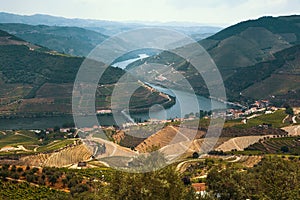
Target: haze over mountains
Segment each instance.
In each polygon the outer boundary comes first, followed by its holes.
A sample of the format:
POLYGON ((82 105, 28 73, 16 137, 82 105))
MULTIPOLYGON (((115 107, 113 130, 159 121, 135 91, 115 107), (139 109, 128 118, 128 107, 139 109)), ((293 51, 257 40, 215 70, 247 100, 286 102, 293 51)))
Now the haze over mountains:
POLYGON ((156 27, 167 28, 181 32, 191 36, 193 36, 197 39, 202 39, 211 35, 221 30, 221 27, 204 25, 195 23, 188 24, 182 25, 184 24, 176 22, 164 23, 154 22, 156 23, 142 22, 120 22, 100 20, 82 19, 70 19, 61 17, 57 17, 48 15, 39 14, 28 16, 19 15, 1 12, 0 13, 0 23, 20 23, 32 25, 39 25, 58 26, 81 27, 87 29, 96 31, 109 36, 116 34, 121 32, 143 27, 156 27))

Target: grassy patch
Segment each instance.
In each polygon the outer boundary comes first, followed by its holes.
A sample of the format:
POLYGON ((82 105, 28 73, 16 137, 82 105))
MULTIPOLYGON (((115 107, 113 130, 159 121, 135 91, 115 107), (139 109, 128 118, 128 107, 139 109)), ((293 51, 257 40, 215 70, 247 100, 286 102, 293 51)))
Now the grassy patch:
POLYGON ((247 120, 247 124, 243 124, 237 125, 234 127, 243 128, 249 128, 260 125, 265 124, 271 124, 273 128, 279 128, 289 125, 285 123, 282 123, 282 121, 286 116, 287 115, 284 110, 278 110, 271 114, 264 114, 260 116, 247 120))
POLYGON ((7 146, 11 146, 15 147, 19 145, 35 145, 39 144, 39 140, 38 142, 37 138, 33 138, 29 136, 21 134, 9 134, 5 136, 0 138, 0 148, 7 146))
POLYGON ((37 148, 37 152, 44 152, 57 150, 66 146, 74 143, 75 140, 73 139, 68 139, 64 140, 54 141, 44 146, 41 146, 37 148))

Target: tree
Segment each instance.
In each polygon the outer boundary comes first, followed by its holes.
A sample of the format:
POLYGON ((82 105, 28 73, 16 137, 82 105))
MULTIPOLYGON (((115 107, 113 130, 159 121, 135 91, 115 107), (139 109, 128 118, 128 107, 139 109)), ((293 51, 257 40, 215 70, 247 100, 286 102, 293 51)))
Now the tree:
POLYGON ((3 168, 0 172, 0 178, 1 176, 3 181, 4 180, 5 181, 8 176, 8 171, 7 170, 3 170, 3 168))
POLYGON ((22 167, 18 167, 17 170, 18 174, 19 173, 23 172, 23 168, 22 167))
POLYGON ((39 169, 35 167, 31 169, 30 173, 34 174, 39 171, 39 169))
POLYGON ((66 178, 62 179, 63 186, 66 186, 67 182, 68 184, 68 180, 69 179, 66 178))
POLYGON ((19 175, 16 173, 12 173, 11 176, 11 178, 15 179, 19 179, 19 175))
POLYGON ((287 146, 283 146, 282 145, 281 150, 283 153, 288 153, 289 151, 289 147, 287 146))
POLYGON ((217 168, 213 168, 209 173, 206 180, 208 186, 208 190, 214 194, 214 196, 220 195, 222 199, 271 199, 300 199, 300 181, 299 177, 300 175, 299 162, 287 160, 275 157, 265 158, 255 167, 242 171, 238 168, 230 166, 220 172, 217 168))
POLYGON ((104 199, 126 200, 133 199, 194 199, 194 193, 189 193, 190 186, 185 186, 179 173, 172 167, 166 167, 166 168, 146 173, 129 173, 118 171, 114 171, 111 176, 111 180, 105 189, 105 192, 102 192, 101 198, 104 199))
POLYGON ((89 187, 85 184, 79 184, 74 187, 72 187, 70 191, 72 196, 74 196, 74 194, 78 193, 82 193, 88 191, 89 189, 89 187))
POLYGON ((191 183, 191 181, 189 177, 185 176, 186 177, 182 178, 182 180, 185 186, 186 185, 190 185, 191 183))
POLYGON ((2 165, 2 170, 8 170, 10 166, 9 164, 6 164, 2 165))
POLYGON ((60 132, 60 127, 59 126, 55 126, 53 130, 55 132, 60 132))
POLYGON ((55 175, 51 175, 49 178, 49 183, 53 186, 57 181, 57 177, 55 175))
POLYGON ((287 107, 286 105, 286 111, 285 109, 286 114, 291 115, 291 116, 295 114, 294 113, 293 108, 288 105, 287 107))
POLYGON ((35 178, 34 175, 30 174, 27 174, 26 177, 25 177, 27 182, 34 182, 35 178))
POLYGON ((198 152, 194 152, 192 156, 192 157, 196 159, 197 158, 199 158, 199 156, 198 152))
POLYGON ((16 166, 14 165, 13 164, 10 170, 12 172, 16 172, 16 166))

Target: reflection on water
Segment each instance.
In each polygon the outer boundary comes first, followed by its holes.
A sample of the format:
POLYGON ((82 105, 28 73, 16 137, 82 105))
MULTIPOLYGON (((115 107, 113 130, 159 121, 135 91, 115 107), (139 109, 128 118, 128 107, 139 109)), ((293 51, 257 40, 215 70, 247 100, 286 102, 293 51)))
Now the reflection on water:
MULTIPOLYGON (((56 126, 58 126, 62 127, 62 125, 68 123, 73 122, 73 117, 71 116, 60 116, 58 117, 51 117, 31 118, 26 118, 6 119, 0 119, 0 129, 2 130, 23 129, 41 129, 52 128, 56 126)), ((114 121, 112 116, 104 115, 106 116, 98 116, 98 120, 101 125, 113 125, 114 121)))
POLYGON ((182 118, 187 114, 199 112, 199 110, 201 110, 210 111, 212 102, 213 101, 214 107, 214 109, 219 109, 223 108, 224 110, 224 103, 212 100, 202 96, 192 94, 187 92, 176 90, 172 90, 158 86, 147 83, 149 85, 157 90, 172 96, 176 96, 176 102, 171 108, 154 112, 138 114, 133 114, 132 117, 135 118, 141 118, 141 120, 146 120, 150 118, 149 115, 153 118, 161 120, 166 119, 175 118, 179 117, 182 118))

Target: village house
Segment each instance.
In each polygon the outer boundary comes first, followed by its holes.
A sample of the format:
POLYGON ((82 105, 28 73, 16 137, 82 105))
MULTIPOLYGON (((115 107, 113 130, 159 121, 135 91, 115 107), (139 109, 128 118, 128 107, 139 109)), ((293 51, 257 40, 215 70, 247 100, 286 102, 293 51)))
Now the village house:
POLYGON ((200 194, 201 196, 205 195, 206 191, 206 187, 205 183, 193 183, 192 186, 195 190, 196 192, 196 194, 200 194))

